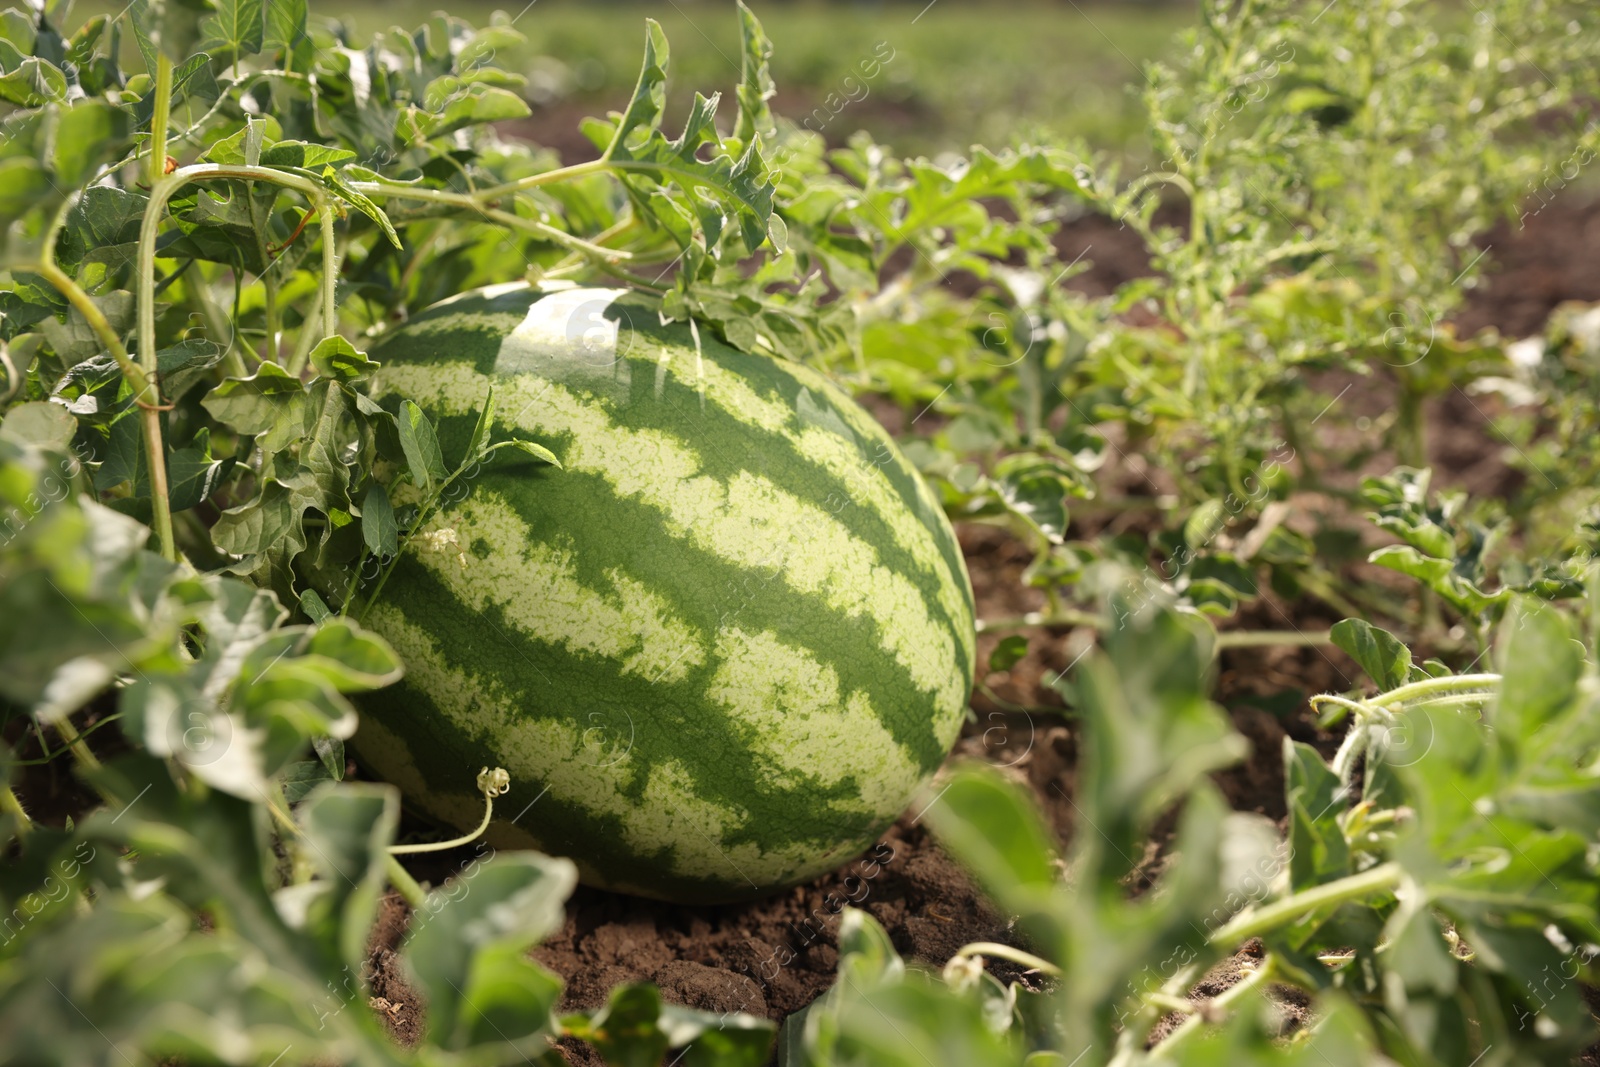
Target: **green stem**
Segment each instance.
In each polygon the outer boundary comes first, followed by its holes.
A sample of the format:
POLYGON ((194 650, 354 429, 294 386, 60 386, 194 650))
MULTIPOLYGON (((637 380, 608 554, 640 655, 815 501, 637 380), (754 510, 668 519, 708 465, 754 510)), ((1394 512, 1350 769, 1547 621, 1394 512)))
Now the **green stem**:
MULTIPOLYGON (((135 395, 142 396, 150 390, 142 367, 132 359, 119 337, 92 298, 49 258, 43 258, 34 270, 52 284, 84 319, 115 360, 135 395)), ((47 241, 44 256, 49 257, 51 253, 50 245, 47 241)))
MULTIPOLYGON (((196 181, 230 179, 267 181, 298 190, 308 197, 318 210, 325 248, 333 247, 332 215, 322 188, 308 179, 267 168, 230 165, 198 164, 182 168, 154 182, 141 224, 136 271, 137 301, 137 348, 146 383, 140 403, 145 445, 149 464, 154 525, 164 557, 175 562, 178 558, 174 540, 164 450, 161 435, 156 349, 154 303, 155 246, 162 216, 169 200, 182 187, 196 181)), ((324 309, 333 308, 333 277, 323 277, 324 309)), ((325 266, 332 256, 325 250, 325 266)))
POLYGON ((227 343, 222 362, 225 375, 233 377, 246 377, 249 373, 240 351, 241 345, 231 322, 225 318, 211 297, 203 273, 196 268, 197 277, 186 282, 185 291, 190 302, 204 322, 207 335, 216 343, 221 343, 221 338, 227 338, 227 343))
POLYGON ((394 856, 390 855, 387 860, 386 873, 391 884, 414 910, 423 908, 426 904, 427 893, 394 856))
POLYGON ((265 221, 258 216, 255 198, 252 191, 250 198, 251 221, 256 243, 257 253, 263 265, 259 279, 263 286, 264 304, 263 308, 266 336, 262 357, 264 361, 278 362, 280 355, 280 342, 281 324, 278 303, 278 285, 264 235, 265 221))
POLYGON ((68 717, 64 716, 52 722, 79 764, 88 770, 99 770, 102 764, 90 749, 68 717))
POLYGON ((1222 631, 1216 637, 1215 648, 1220 649, 1273 646, 1300 646, 1311 647, 1332 644, 1331 632, 1325 630, 1308 632, 1264 631, 1222 631))
POLYGON ((296 190, 306 196, 318 213, 324 250, 324 274, 322 281, 323 330, 328 330, 335 321, 336 250, 332 211, 323 188, 309 179, 269 168, 240 165, 196 164, 181 168, 153 185, 141 227, 138 250, 138 341, 141 358, 147 358, 147 368, 153 363, 155 347, 153 282, 156 239, 164 210, 173 195, 184 186, 198 181, 225 180, 264 181, 296 190))
POLYGON ((510 228, 523 230, 602 262, 631 259, 633 254, 627 251, 600 246, 542 222, 499 209, 485 206, 486 197, 482 194, 473 195, 379 182, 354 182, 350 185, 357 191, 370 196, 415 200, 467 209, 510 228))
POLYGON ((19 800, 9 786, 0 786, 0 811, 9 812, 17 818, 17 833, 19 837, 24 837, 33 830, 33 824, 19 800))
POLYGON ((600 173, 611 167, 611 162, 606 156, 592 161, 559 168, 479 191, 474 195, 474 199, 483 202, 492 201, 513 193, 551 184, 555 184, 592 173, 600 173))
POLYGON ((1392 889, 1400 882, 1403 872, 1399 864, 1390 861, 1360 873, 1306 890, 1261 908, 1246 911, 1213 933, 1209 940, 1212 944, 1225 947, 1237 945, 1294 921, 1308 913, 1323 907, 1365 897, 1374 893, 1392 889))
POLYGON ((285 368, 295 375, 308 363, 310 351, 321 337, 322 312, 320 308, 313 308, 306 316, 300 327, 300 332, 285 368))
POLYGON ((443 842, 391 846, 388 850, 391 856, 406 854, 413 854, 442 851, 470 843, 482 835, 491 821, 493 808, 492 797, 486 796, 486 809, 482 820, 478 826, 471 832, 443 842))
POLYGON ((1427 679, 1407 684, 1372 698, 1369 703, 1384 707, 1409 704, 1442 696, 1458 697, 1491 696, 1497 691, 1501 678, 1500 674, 1482 673, 1427 679))
POLYGON ((965 945, 952 956, 952 960, 975 956, 984 956, 1008 960, 1014 963, 1057 977, 1063 973, 1059 967, 1035 955, 1003 944, 991 942, 977 942, 965 945))
POLYGON ((1274 958, 1269 954, 1250 974, 1205 1004, 1190 1006, 1191 1014, 1152 1049, 1162 1059, 1170 1058, 1176 1050, 1186 1045, 1202 1032, 1207 1021, 1214 1020, 1219 1013, 1255 991, 1270 980, 1276 968, 1274 958))
POLYGON ((1108 622, 1098 614, 1068 609, 1047 613, 1033 612, 1020 616, 976 621, 977 633, 991 633, 1030 628, 1082 627, 1101 628, 1108 622))
POLYGON ((1402 370, 1399 374, 1401 388, 1399 398, 1396 432, 1396 453, 1401 464, 1419 469, 1427 465, 1426 432, 1422 409, 1423 395, 1413 387, 1406 372, 1402 370))
MULTIPOLYGON (((152 325, 147 338, 141 330, 138 340, 138 354, 144 373, 145 387, 136 401, 140 409, 140 422, 152 503, 152 520, 162 556, 173 563, 178 559, 171 514, 166 457, 161 421, 161 406, 152 311, 152 325)), ((164 53, 158 51, 154 76, 153 111, 146 171, 148 184, 154 189, 164 179, 167 156, 166 151, 172 87, 172 60, 164 53)), ((154 265, 152 257, 148 265, 141 264, 137 288, 142 296, 147 295, 153 310, 154 265)))
POLYGON ((172 60, 164 53, 158 52, 154 77, 153 109, 149 147, 146 166, 146 183, 152 187, 164 176, 167 156, 166 150, 168 134, 173 72, 172 60))
POLYGON ((358 587, 361 572, 369 555, 369 548, 363 543, 354 566, 342 600, 339 605, 338 614, 348 616, 358 591, 358 587))
MULTIPOLYGON (((1020 616, 976 621, 977 633, 993 633, 1032 628, 1085 627, 1100 629, 1108 625, 1109 620, 1097 614, 1070 609, 1060 609, 1047 612, 1033 612, 1020 616)), ((1331 644, 1331 633, 1325 630, 1308 632, 1266 630, 1262 631, 1229 631, 1218 634, 1215 647, 1221 649, 1272 646, 1317 646, 1331 644)))
MULTIPOLYGON (((363 622, 367 612, 377 599, 387 581, 413 537, 433 518, 446 491, 476 460, 480 460, 491 452, 497 450, 498 445, 485 450, 476 457, 470 457, 444 480, 419 510, 416 520, 409 528, 398 550, 383 569, 373 590, 355 620, 359 623, 363 622)), ((341 615, 349 613, 341 609, 341 615)))

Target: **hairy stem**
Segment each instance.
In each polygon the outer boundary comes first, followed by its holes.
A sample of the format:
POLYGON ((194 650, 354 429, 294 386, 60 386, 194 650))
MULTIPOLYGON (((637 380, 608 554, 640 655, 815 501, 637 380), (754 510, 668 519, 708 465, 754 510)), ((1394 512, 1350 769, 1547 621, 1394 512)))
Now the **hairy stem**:
POLYGON ((156 238, 166 205, 178 190, 191 183, 210 180, 265 181, 299 191, 309 199, 318 214, 324 248, 324 275, 322 282, 323 330, 330 330, 335 321, 334 276, 337 266, 332 210, 323 188, 309 179, 269 168, 240 165, 196 164, 181 168, 153 185, 141 227, 138 250, 138 341, 141 357, 154 358, 154 295, 153 282, 156 238))
POLYGON ((1033 612, 1020 616, 977 621, 976 630, 980 633, 991 633, 1030 628, 1085 627, 1100 628, 1106 625, 1107 620, 1095 613, 1064 609, 1047 613, 1033 612))
POLYGON ((391 884, 414 910, 421 909, 426 905, 427 893, 394 856, 390 855, 387 860, 386 873, 391 884))
POLYGON ((1212 944, 1224 947, 1233 946, 1292 922, 1317 909, 1393 889, 1401 881, 1402 869, 1397 863, 1388 862, 1359 873, 1297 893, 1261 908, 1246 911, 1216 931, 1210 938, 1212 944))
POLYGON ((391 856, 442 851, 470 843, 482 835, 491 821, 493 808, 492 797, 486 796, 486 806, 483 818, 477 828, 468 833, 447 841, 422 844, 390 846, 388 850, 391 856))
POLYGON ((68 717, 63 716, 53 722, 55 727, 79 764, 87 770, 97 770, 103 765, 92 752, 68 717))
POLYGON ((1249 974, 1234 985, 1205 1004, 1191 1006, 1189 1016, 1172 1031, 1155 1048, 1163 1058, 1169 1057, 1178 1049, 1184 1046, 1202 1032, 1205 1023, 1227 1007, 1249 995, 1270 980, 1275 970, 1274 958, 1269 955, 1249 974))
MULTIPOLYGON (((154 302, 155 243, 167 203, 180 188, 195 181, 228 179, 263 180, 295 189, 307 196, 318 210, 325 247, 333 247, 332 217, 323 189, 311 180, 267 168, 229 165, 199 164, 185 167, 152 183, 149 200, 141 223, 136 270, 137 298, 137 348, 145 379, 144 395, 140 400, 142 426, 149 465, 154 524, 164 558, 174 561, 178 559, 173 534, 158 397, 154 302)), ((323 277, 324 309, 332 308, 332 277, 323 277)), ((325 267, 332 255, 325 250, 325 267)))
POLYGON ((150 139, 146 167, 146 183, 153 187, 165 174, 173 69, 172 60, 164 53, 158 52, 154 76, 154 92, 150 139))
POLYGON ((1297 631, 1259 631, 1241 630, 1221 632, 1217 636, 1215 645, 1217 649, 1275 646, 1304 646, 1309 647, 1332 644, 1331 632, 1324 630, 1307 632, 1297 631))
POLYGON ((613 165, 607 157, 596 160, 564 167, 534 175, 477 192, 473 198, 481 202, 492 201, 513 193, 551 184, 555 184, 592 173, 601 173, 613 165))
POLYGON ((33 829, 33 824, 18 798, 9 786, 0 786, 0 812, 8 812, 15 816, 17 821, 17 833, 19 837, 25 836, 33 829))
POLYGON ((1003 944, 991 942, 976 942, 965 945, 954 954, 952 960, 976 956, 984 956, 1007 960, 1052 976, 1058 976, 1062 973, 1059 967, 1035 955, 1003 944))
MULTIPOLYGON (((49 258, 45 258, 34 269, 54 287, 86 321, 99 340, 113 357, 136 396, 144 397, 149 389, 149 383, 141 366, 133 360, 119 337, 92 298, 49 258)), ((50 250, 47 242, 45 256, 49 257, 50 250)))
POLYGON ((1425 700, 1430 701, 1441 696, 1464 697, 1479 695, 1486 697, 1495 694, 1502 676, 1491 673, 1482 673, 1427 679, 1405 685, 1372 698, 1370 703, 1385 707, 1409 704, 1425 700))
MULTIPOLYGON (((278 282, 273 269, 274 263, 268 252, 264 230, 266 221, 259 217, 255 197, 250 195, 250 211, 257 252, 263 266, 259 278, 263 287, 264 303, 263 307, 266 336, 262 356, 263 360, 277 362, 280 356, 281 317, 278 305, 278 282)), ((267 216, 270 220, 270 208, 267 216)))
MULTIPOLYGON (((465 194, 379 182, 351 182, 351 188, 369 196, 415 200, 471 210, 490 220, 513 229, 523 230, 603 263, 632 258, 632 253, 623 250, 606 248, 534 219, 524 218, 513 213, 485 205, 494 198, 483 193, 465 194)), ((564 168, 549 175, 577 169, 564 168)))

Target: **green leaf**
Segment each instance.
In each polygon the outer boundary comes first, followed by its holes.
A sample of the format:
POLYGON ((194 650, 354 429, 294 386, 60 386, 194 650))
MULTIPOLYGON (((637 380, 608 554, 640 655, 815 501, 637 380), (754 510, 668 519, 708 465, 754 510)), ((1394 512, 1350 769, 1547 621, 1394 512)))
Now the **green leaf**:
POLYGON ((775 133, 775 124, 767 103, 777 92, 770 71, 772 46, 755 15, 742 0, 737 1, 741 30, 741 76, 737 92, 739 112, 733 136, 747 143, 757 135, 770 138, 775 133))
POLYGON ((1184 795, 1191 794, 1201 777, 1236 760, 1248 750, 1244 739, 1234 732, 1220 710, 1207 699, 1212 637, 1209 626, 1200 619, 1179 613, 1136 586, 1136 593, 1119 593, 1109 599, 1112 626, 1102 634, 1106 656, 1089 655, 1078 668, 1075 688, 1077 704, 1084 719, 1083 772, 1074 802, 1080 816, 1099 828, 1099 833, 1078 838, 1108 879, 1122 878, 1141 849, 1154 819, 1184 795))
POLYGON ((1052 544, 1063 544, 1070 519, 1067 503, 1068 495, 1082 495, 1074 478, 1053 461, 1036 456, 1021 454, 1007 457, 996 465, 994 479, 999 494, 1007 509, 1033 526, 1052 544))
POLYGON ((310 857, 323 877, 311 884, 321 890, 304 902, 306 932, 320 942, 333 958, 358 973, 365 960, 368 934, 377 910, 377 900, 384 883, 389 847, 399 820, 399 798, 394 787, 375 783, 346 783, 338 787, 326 785, 312 791, 296 813, 309 846, 310 857))
POLYGON ((200 157, 202 161, 223 164, 234 164, 257 165, 262 145, 281 136, 281 128, 276 120, 270 116, 247 116, 244 126, 228 136, 214 141, 200 157))
POLYGON ((506 89, 474 82, 449 97, 444 106, 433 114, 414 108, 407 113, 416 131, 426 138, 434 139, 466 127, 524 118, 532 113, 527 104, 519 95, 506 89))
MULTIPOLYGON (((668 44, 657 22, 647 19, 645 55, 639 79, 627 109, 612 122, 589 121, 584 133, 603 150, 603 158, 624 178, 638 210, 654 219, 688 254, 688 260, 708 261, 720 255, 720 241, 725 220, 736 219, 745 248, 753 250, 766 241, 773 212, 774 181, 753 140, 743 145, 735 160, 714 125, 719 98, 696 95, 680 136, 669 140, 659 129, 663 114, 668 44), (697 226, 703 242, 696 243, 692 234, 697 226)), ((680 277, 685 283, 698 272, 693 261, 680 277)))
POLYGON ((488 440, 492 429, 497 400, 495 387, 492 382, 488 388, 485 400, 481 408, 465 453, 462 462, 462 468, 468 467, 484 458, 487 453, 488 440))
POLYGON ((1004 1038, 986 1025, 982 1005, 974 998, 955 998, 930 981, 921 978, 878 988, 842 1001, 838 1022, 837 1063, 870 1064, 874 1067, 964 1067, 1014 1064, 1018 1059, 1004 1038))
POLYGON ((665 88, 670 51, 666 37, 658 22, 647 18, 644 56, 640 75, 628 104, 611 133, 609 144, 603 146, 603 157, 608 158, 621 149, 626 140, 638 129, 654 130, 658 128, 665 109, 665 88))
POLYGON ((218 486, 222 477, 234 465, 232 460, 217 460, 212 457, 209 445, 209 431, 203 430, 190 447, 170 451, 168 459, 168 490, 171 509, 175 512, 191 509, 208 499, 218 486))
POLYGON ((1226 526, 1227 516, 1224 501, 1217 499, 1211 499, 1203 502, 1194 509, 1184 523, 1182 534, 1184 544, 1192 550, 1196 550, 1210 544, 1226 526))
POLYGON ((1381 693, 1405 685, 1410 676, 1412 661, 1409 649, 1391 634, 1362 620, 1346 619, 1334 625, 1330 631, 1333 643, 1352 657, 1376 684, 1381 693))
POLYGON ((130 481, 135 481, 142 476, 142 442, 138 420, 131 411, 112 423, 99 468, 94 472, 94 485, 97 491, 105 492, 130 481))
POLYGON ((149 72, 155 70, 158 50, 177 64, 189 59, 203 35, 202 21, 212 14, 213 8, 204 0, 134 0, 129 9, 135 32, 135 39, 149 72))
POLYGON ((302 435, 307 393, 301 381, 273 363, 262 363, 255 375, 248 378, 227 378, 201 401, 203 407, 220 422, 241 434, 260 436, 260 447, 270 451, 280 451, 302 435))
POLYGON ((562 465, 554 453, 545 447, 534 442, 523 439, 510 439, 505 441, 498 442, 486 449, 486 454, 504 448, 510 448, 521 452, 562 469, 562 465))
POLYGON ((1029 645, 1026 636, 1014 634, 1002 639, 991 654, 989 660, 989 670, 994 671, 1008 671, 1027 655, 1029 645))
POLYGON ((20 444, 27 444, 62 452, 67 450, 77 429, 77 421, 63 405, 54 402, 30 401, 12 407, 0 421, 0 436, 20 444))
POLYGON ((265 34, 265 20, 262 0, 213 0, 214 13, 201 20, 202 48, 233 62, 244 56, 256 54, 261 51, 265 34))
POLYGON ((897 982, 905 972, 904 964, 885 930, 868 912, 847 906, 841 913, 838 935, 839 967, 841 976, 848 974, 850 987, 897 982))
POLYGON ((430 492, 447 477, 435 429, 420 408, 412 401, 404 400, 396 423, 412 481, 425 492, 430 492))
POLYGON ((368 197, 354 188, 341 172, 331 167, 325 167, 320 176, 337 193, 338 197, 357 209, 377 223, 395 249, 401 249, 403 246, 387 214, 368 197))
POLYGON ((1287 805, 1289 812, 1290 876, 1292 889, 1297 891, 1340 878, 1350 873, 1349 849, 1339 819, 1346 806, 1343 800, 1344 785, 1312 747, 1285 737, 1284 742, 1287 805))
POLYGON ((926 817, 940 841, 1005 908, 1025 914, 1038 906, 1057 885, 1053 835, 1043 822, 1033 801, 990 768, 974 766, 960 769, 926 809, 926 817))
POLYGON ((334 781, 320 759, 300 761, 289 764, 278 776, 283 788, 286 802, 292 805, 297 805, 319 785, 334 781))
POLYGON ((160 350, 157 354, 159 381, 163 398, 169 402, 179 400, 194 386, 206 378, 206 372, 221 362, 227 351, 223 347, 205 338, 187 338, 172 346, 160 350))
POLYGON ((321 596, 313 589, 307 588, 301 592, 300 602, 302 610, 313 623, 319 624, 332 617, 333 613, 321 596))
POLYGON ((669 1045, 666 1033, 657 1025, 663 1009, 659 991, 652 985, 630 984, 616 987, 611 991, 606 1005, 596 1012, 586 1025, 569 1025, 569 1030, 592 1043, 610 1067, 657 1067, 664 1059, 669 1045))
POLYGON ((309 358, 312 366, 320 376, 341 382, 351 382, 370 376, 379 366, 341 336, 335 334, 324 338, 312 350, 309 358))
POLYGON ((356 158, 357 153, 349 150, 295 140, 284 140, 263 147, 258 164, 263 166, 309 170, 340 163, 356 158))
POLYGON ((1491 719, 1498 731, 1519 739, 1529 738, 1573 705, 1584 666, 1583 646, 1575 640, 1568 622, 1555 607, 1530 598, 1514 599, 1497 635, 1496 657, 1502 676, 1498 698, 1492 706, 1491 719))
POLYGON ((560 989, 559 980, 525 957, 526 949, 558 927, 562 920, 562 903, 576 885, 576 868, 568 861, 529 852, 505 853, 472 865, 458 877, 469 890, 455 893, 449 886, 432 892, 414 923, 404 956, 428 1002, 428 1039, 446 1049, 501 1045, 537 1049, 554 1027, 553 1009, 560 989))
POLYGON ((49 102, 66 100, 69 84, 61 70, 45 60, 33 56, 21 60, 15 69, 0 76, 0 100, 22 107, 39 107, 49 102))
POLYGON ((1415 548, 1408 545, 1382 547, 1368 556, 1370 562, 1418 579, 1431 587, 1446 580, 1451 573, 1453 564, 1450 560, 1425 556, 1415 548))
POLYGON ((382 484, 374 482, 369 488, 363 500, 361 517, 363 539, 368 550, 380 560, 394 556, 398 551, 398 525, 387 492, 382 484))
POLYGON ((39 161, 29 158, 14 157, 0 160, 0 224, 8 223, 48 200, 55 189, 49 176, 39 161))
POLYGON ((60 111, 55 131, 52 168, 59 184, 66 187, 76 187, 84 184, 111 154, 120 151, 128 129, 127 113, 101 100, 90 99, 80 101, 60 111))
POLYGON ((266 52, 291 51, 302 41, 307 39, 307 23, 308 13, 306 0, 271 0, 265 4, 265 26, 262 48, 266 52))
POLYGON ((776 1028, 771 1021, 740 1013, 714 1013, 697 1011, 672 1004, 662 1004, 658 1026, 666 1033, 669 1048, 688 1046, 681 1059, 682 1067, 760 1067, 767 1063, 776 1028))
POLYGON ((361 628, 349 618, 337 616, 324 621, 311 632, 299 662, 315 669, 340 692, 359 692, 389 685, 401 677, 401 665, 393 649, 379 636, 361 628))

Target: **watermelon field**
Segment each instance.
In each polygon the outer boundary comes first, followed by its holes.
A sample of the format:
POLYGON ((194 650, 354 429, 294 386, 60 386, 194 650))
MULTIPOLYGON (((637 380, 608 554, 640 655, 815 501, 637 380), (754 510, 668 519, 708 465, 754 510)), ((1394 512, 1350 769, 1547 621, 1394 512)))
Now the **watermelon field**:
POLYGON ((0 1065, 610 1065, 614 1067, 1336 1067, 1600 1064, 1600 116, 1600 12, 1585 0, 1199 0, 1193 3, 626 3, 308 8, 307 0, 29 0, 0 14, 0 1065))

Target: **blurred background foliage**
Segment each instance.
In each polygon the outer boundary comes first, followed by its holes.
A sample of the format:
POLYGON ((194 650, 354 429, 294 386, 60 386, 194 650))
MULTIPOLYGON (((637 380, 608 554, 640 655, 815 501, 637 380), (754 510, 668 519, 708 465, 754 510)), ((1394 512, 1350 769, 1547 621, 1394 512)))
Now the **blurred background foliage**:
MULTIPOLYGON (((771 59, 779 91, 773 108, 800 123, 807 117, 835 144, 859 128, 905 155, 965 152, 974 144, 1001 145, 1018 138, 1047 143, 1082 138, 1095 147, 1145 154, 1142 107, 1130 87, 1141 83, 1144 62, 1171 53, 1175 31, 1193 22, 1193 5, 1167 2, 1005 3, 940 0, 922 18, 923 3, 766 3, 758 11, 770 37, 781 44, 771 59), (863 77, 862 67, 882 42, 894 56, 875 77, 863 77)), ((466 0, 448 5, 449 13, 481 27, 499 11, 528 41, 496 55, 492 63, 528 77, 524 94, 535 112, 522 132, 538 141, 543 133, 579 146, 577 120, 622 105, 638 76, 639 28, 647 16, 659 20, 674 50, 667 127, 681 124, 696 89, 728 85, 738 79, 739 29, 720 0, 679 0, 671 4, 577 0, 537 0, 531 4, 466 0)), ((341 22, 353 40, 395 26, 417 26, 442 6, 434 0, 355 0, 315 12, 341 22)), ((122 5, 97 0, 77 5, 78 15, 115 14, 122 5)), ((124 63, 139 69, 131 43, 124 63)))

